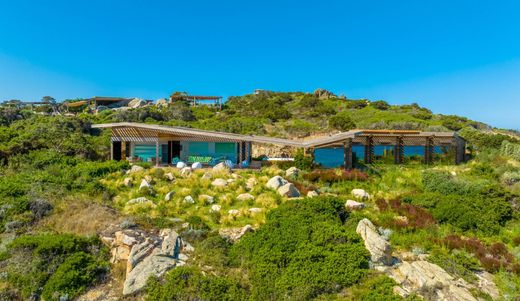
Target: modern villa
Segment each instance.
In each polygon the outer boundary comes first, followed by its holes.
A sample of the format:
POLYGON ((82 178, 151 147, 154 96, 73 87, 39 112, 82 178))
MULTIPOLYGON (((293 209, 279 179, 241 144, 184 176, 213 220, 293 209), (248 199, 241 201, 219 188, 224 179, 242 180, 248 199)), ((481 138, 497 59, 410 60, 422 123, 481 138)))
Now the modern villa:
POLYGON ((297 140, 251 135, 244 135, 179 127, 138 123, 121 123, 97 124, 91 127, 111 130, 111 160, 130 160, 151 162, 157 165, 168 165, 180 160, 189 163, 200 162, 204 164, 212 165, 224 160, 229 160, 236 164, 244 162, 251 162, 254 147, 258 145, 285 147, 301 149, 317 163, 327 167, 343 167, 350 170, 357 160, 361 160, 366 164, 377 162, 382 158, 391 158, 391 162, 398 164, 406 163, 409 156, 421 157, 422 163, 429 164, 440 158, 447 160, 453 164, 459 164, 465 160, 465 140, 453 132, 426 132, 402 130, 353 130, 307 140, 297 140))

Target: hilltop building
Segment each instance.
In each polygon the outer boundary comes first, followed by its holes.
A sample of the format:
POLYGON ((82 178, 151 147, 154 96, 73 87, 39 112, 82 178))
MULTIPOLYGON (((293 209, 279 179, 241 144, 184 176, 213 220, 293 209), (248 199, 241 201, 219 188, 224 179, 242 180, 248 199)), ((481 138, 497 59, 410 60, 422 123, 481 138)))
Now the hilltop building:
POLYGON ((308 140, 296 140, 250 135, 243 135, 179 127, 126 122, 93 125, 93 128, 110 129, 112 134, 111 141, 111 159, 118 160, 126 159, 152 162, 157 165, 170 164, 176 160, 180 160, 191 163, 198 162, 209 164, 216 163, 220 160, 229 160, 237 164, 245 161, 250 162, 252 158, 252 150, 255 145, 273 145, 303 149, 307 155, 312 157, 316 163, 321 164, 320 158, 315 157, 315 153, 325 149, 343 150, 328 156, 339 156, 337 165, 349 169, 353 168, 355 160, 362 159, 364 164, 374 163, 385 152, 392 152, 392 163, 401 164, 407 162, 407 156, 421 156, 423 163, 430 164, 440 155, 448 157, 450 162, 458 164, 465 160, 465 140, 453 132, 429 132, 390 130, 354 130, 308 140))

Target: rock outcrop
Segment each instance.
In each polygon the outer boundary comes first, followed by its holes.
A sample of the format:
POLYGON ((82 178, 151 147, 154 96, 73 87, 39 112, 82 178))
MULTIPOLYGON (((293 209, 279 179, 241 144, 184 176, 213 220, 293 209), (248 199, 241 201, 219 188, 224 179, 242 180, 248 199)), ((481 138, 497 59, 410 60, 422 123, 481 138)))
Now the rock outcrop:
POLYGON ((193 251, 192 246, 182 240, 175 230, 171 229, 164 229, 160 231, 160 234, 147 232, 139 229, 122 229, 118 226, 113 225, 100 235, 103 242, 110 247, 112 256, 111 263, 126 261, 127 270, 123 290, 123 295, 130 295, 139 292, 144 288, 149 277, 153 275, 159 277, 172 268, 176 266, 184 265, 189 253, 193 251))
POLYGON ((378 233, 376 228, 369 219, 363 218, 358 224, 356 231, 362 238, 364 242, 366 249, 371 253, 371 262, 378 264, 390 265, 393 263, 391 247, 388 241, 387 241, 378 233))
POLYGON ((235 198, 240 201, 245 201, 254 200, 254 196, 248 193, 243 193, 239 195, 235 198))
POLYGON ((244 235, 249 232, 255 231, 254 230, 251 225, 245 225, 247 226, 236 228, 228 228, 220 229, 219 231, 219 235, 223 238, 227 239, 233 242, 235 242, 241 238, 244 235))

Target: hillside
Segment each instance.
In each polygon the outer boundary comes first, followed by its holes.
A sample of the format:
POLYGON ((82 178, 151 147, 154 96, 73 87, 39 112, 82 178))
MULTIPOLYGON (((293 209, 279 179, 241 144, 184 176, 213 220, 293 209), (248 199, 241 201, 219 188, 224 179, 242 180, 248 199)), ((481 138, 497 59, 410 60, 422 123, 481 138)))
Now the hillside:
POLYGON ((221 110, 205 106, 191 107, 182 101, 169 106, 149 105, 134 109, 108 109, 95 114, 86 110, 71 116, 46 115, 48 108, 40 107, 38 112, 12 107, 0 107, 0 300, 283 300, 444 300, 517 300, 520 294, 520 141, 514 132, 497 129, 463 117, 438 115, 415 104, 398 106, 379 101, 345 99, 322 90, 315 93, 264 93, 230 98, 221 110), (463 165, 369 165, 360 170, 318 169, 308 165, 304 158, 255 170, 230 170, 224 167, 191 170, 172 167, 155 168, 146 163, 131 166, 126 162, 105 161, 110 152, 109 133, 90 128, 93 123, 122 121, 156 123, 241 133, 288 137, 300 137, 355 128, 382 129, 413 129, 429 131, 456 130, 467 140, 472 159, 463 165))

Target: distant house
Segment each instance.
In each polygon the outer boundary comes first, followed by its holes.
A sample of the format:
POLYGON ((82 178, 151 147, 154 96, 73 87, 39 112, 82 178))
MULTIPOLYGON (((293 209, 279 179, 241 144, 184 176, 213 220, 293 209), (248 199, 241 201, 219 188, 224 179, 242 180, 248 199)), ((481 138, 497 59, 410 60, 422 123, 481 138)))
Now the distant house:
POLYGON ((93 110, 100 106, 104 106, 109 108, 120 107, 128 105, 132 100, 132 98, 111 97, 107 97, 95 96, 94 97, 86 99, 84 100, 89 103, 93 110))
POLYGON ((188 95, 188 93, 184 92, 174 92, 169 98, 171 103, 182 101, 188 102, 191 106, 196 106, 200 104, 206 104, 213 105, 219 108, 221 108, 222 104, 222 97, 220 96, 210 96, 192 95, 188 95))
POLYGON ((112 123, 93 125, 93 128, 110 129, 112 134, 111 158, 115 160, 129 159, 154 162, 156 165, 167 164, 180 160, 191 163, 196 162, 211 164, 223 160, 229 160, 235 163, 240 163, 244 161, 251 161, 253 147, 259 144, 284 146, 302 149, 320 164, 319 158, 314 157, 315 152, 325 149, 337 150, 327 156, 336 156, 338 166, 342 166, 348 169, 352 168, 356 157, 362 157, 365 164, 370 164, 383 152, 390 151, 393 155, 393 163, 400 164, 405 162, 407 148, 413 151, 413 156, 422 155, 424 163, 428 164, 432 162, 437 152, 442 149, 450 154, 452 162, 456 164, 464 162, 465 146, 465 140, 453 132, 429 132, 386 130, 354 130, 308 140, 296 140, 250 135, 244 135, 179 127, 138 123, 112 123))

